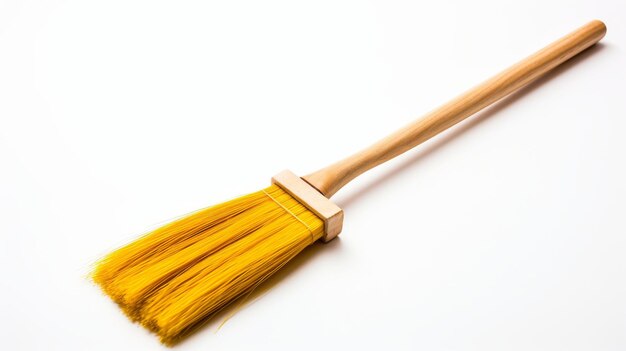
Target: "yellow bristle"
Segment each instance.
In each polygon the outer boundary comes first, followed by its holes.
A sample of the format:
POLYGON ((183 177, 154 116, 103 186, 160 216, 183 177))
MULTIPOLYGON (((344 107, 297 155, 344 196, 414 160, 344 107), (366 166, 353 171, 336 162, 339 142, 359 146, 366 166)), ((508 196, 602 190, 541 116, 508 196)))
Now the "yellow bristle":
POLYGON ((92 274, 94 280, 123 310, 132 320, 137 321, 160 336, 162 343, 173 344, 189 331, 238 297, 248 293, 300 252, 323 235, 324 222, 304 206, 278 186, 273 185, 265 189, 191 214, 153 231, 133 242, 111 253, 98 262, 92 274))

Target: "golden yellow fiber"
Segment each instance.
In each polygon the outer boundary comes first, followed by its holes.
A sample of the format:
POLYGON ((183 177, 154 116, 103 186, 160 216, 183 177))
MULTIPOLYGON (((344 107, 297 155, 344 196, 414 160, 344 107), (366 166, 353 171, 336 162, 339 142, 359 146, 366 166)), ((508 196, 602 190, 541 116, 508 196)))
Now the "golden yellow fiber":
POLYGON ((130 318, 156 333, 164 344, 173 344, 193 328, 237 298, 249 292, 294 257, 303 249, 320 238, 324 229, 323 221, 278 186, 273 185, 265 189, 212 207, 198 211, 155 230, 133 242, 111 253, 98 262, 92 274, 93 279, 122 309, 130 318))

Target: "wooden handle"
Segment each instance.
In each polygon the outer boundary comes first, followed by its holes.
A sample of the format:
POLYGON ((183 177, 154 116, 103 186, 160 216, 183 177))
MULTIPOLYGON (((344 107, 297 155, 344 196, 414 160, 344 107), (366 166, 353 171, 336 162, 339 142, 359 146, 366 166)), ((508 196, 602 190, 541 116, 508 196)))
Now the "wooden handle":
POLYGON ((606 34, 606 27, 602 21, 594 20, 546 47, 534 54, 426 115, 417 121, 383 139, 366 149, 318 171, 303 177, 303 179, 327 197, 330 197, 351 180, 368 170, 401 154, 425 141, 500 99, 530 83, 546 73, 599 41, 606 34))

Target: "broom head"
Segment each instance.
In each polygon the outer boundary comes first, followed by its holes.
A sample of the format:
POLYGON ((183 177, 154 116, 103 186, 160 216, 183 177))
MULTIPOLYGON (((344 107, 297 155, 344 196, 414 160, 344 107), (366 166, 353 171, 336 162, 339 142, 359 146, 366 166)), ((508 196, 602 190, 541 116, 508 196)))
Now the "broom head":
POLYGON ((273 178, 274 184, 263 190, 211 207, 197 211, 151 232, 107 255, 96 264, 92 278, 121 308, 129 318, 141 324, 158 335, 163 343, 171 345, 237 298, 250 292, 305 248, 319 239, 328 241, 340 232, 344 212, 309 185, 289 171, 284 171, 273 178))

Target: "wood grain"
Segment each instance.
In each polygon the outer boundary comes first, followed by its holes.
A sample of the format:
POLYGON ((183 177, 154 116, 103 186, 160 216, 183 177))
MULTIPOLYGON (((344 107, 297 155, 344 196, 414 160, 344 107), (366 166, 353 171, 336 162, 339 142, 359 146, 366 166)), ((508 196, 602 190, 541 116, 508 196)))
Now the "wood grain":
POLYGON ((602 21, 594 20, 576 30, 458 97, 429 113, 419 120, 401 129, 364 150, 322 169, 302 178, 328 198, 350 181, 362 173, 407 151, 500 99, 525 86, 556 67, 599 41, 606 34, 606 27, 602 21))

